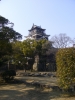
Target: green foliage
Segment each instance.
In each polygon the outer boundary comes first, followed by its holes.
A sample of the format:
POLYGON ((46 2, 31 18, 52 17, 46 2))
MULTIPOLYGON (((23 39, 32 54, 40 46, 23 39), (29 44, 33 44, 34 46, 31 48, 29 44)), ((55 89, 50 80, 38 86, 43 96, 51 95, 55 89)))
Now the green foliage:
POLYGON ((12 48, 11 43, 8 43, 2 40, 0 40, 0 57, 4 55, 10 54, 12 52, 12 48))
POLYGON ((22 35, 15 31, 13 28, 5 26, 6 27, 2 27, 0 34, 0 39, 4 40, 3 39, 5 40, 12 41, 14 41, 22 38, 22 35))
POLYGON ((22 35, 14 30, 13 27, 13 23, 12 23, 7 19, 1 16, 0 17, 0 40, 4 40, 8 42, 18 40, 16 39, 21 39, 22 37, 22 35), (11 26, 10 27, 10 25, 11 25, 11 26))
POLYGON ((17 41, 13 43, 12 42, 13 55, 13 64, 19 65, 19 63, 22 65, 26 63, 27 61, 21 49, 22 42, 21 41, 17 41))
POLYGON ((2 26, 3 26, 8 23, 8 19, 4 18, 5 17, 0 16, 0 22, 2 26))
POLYGON ((12 48, 11 43, 7 42, 4 40, 0 40, 0 67, 4 62, 5 64, 7 60, 8 62, 9 57, 7 56, 11 56, 12 52, 12 48))
POLYGON ((21 49, 25 57, 26 58, 27 58, 28 65, 29 65, 32 71, 32 67, 34 62, 35 55, 37 55, 37 54, 41 57, 43 52, 41 51, 43 51, 42 46, 46 41, 45 39, 40 40, 36 41, 37 40, 32 40, 26 39, 28 40, 24 40, 21 45, 21 49))
POLYGON ((75 48, 66 48, 62 49, 59 49, 57 53, 56 58, 57 70, 57 74, 59 81, 60 88, 61 86, 63 89, 67 89, 70 88, 74 83, 75 85, 75 48))
POLYGON ((42 39, 37 41, 35 40, 25 40, 22 42, 22 46, 21 47, 23 52, 26 57, 34 57, 36 54, 41 55, 43 50, 43 44, 48 40, 42 39))
POLYGON ((17 32, 13 29, 13 23, 12 23, 7 19, 1 16, 0 17, 0 66, 4 63, 5 63, 7 59, 7 61, 11 58, 12 52, 12 47, 11 42, 14 41, 15 41, 22 38, 22 35, 17 32))
POLYGON ((23 52, 26 58, 27 57, 33 57, 34 55, 34 53, 35 49, 33 45, 33 41, 31 40, 24 40, 22 43, 21 47, 23 52))

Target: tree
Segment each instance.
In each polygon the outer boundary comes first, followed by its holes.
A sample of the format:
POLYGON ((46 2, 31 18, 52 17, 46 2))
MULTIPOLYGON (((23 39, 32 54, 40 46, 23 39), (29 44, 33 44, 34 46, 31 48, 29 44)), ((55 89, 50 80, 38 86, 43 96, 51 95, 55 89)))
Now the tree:
POLYGON ((23 53, 26 59, 27 57, 28 61, 28 64, 31 65, 31 70, 34 62, 34 60, 36 55, 40 56, 39 57, 39 64, 41 62, 43 67, 42 68, 42 69, 46 69, 46 51, 52 47, 52 43, 49 41, 45 39, 37 40, 31 40, 27 39, 28 40, 24 40, 22 43, 21 48, 23 53))
POLYGON ((43 53, 42 51, 42 49, 43 51, 42 46, 46 41, 45 39, 40 40, 36 41, 37 40, 32 40, 26 39, 28 40, 24 40, 22 43, 22 46, 21 47, 24 55, 28 60, 29 67, 30 65, 31 67, 29 68, 34 69, 32 67, 34 62, 35 56, 35 55, 39 55, 40 59, 41 58, 43 53))
POLYGON ((42 71, 46 71, 46 67, 47 59, 47 51, 51 49, 52 47, 52 42, 45 39, 42 39, 35 42, 36 43, 35 47, 36 49, 36 53, 39 57, 38 68, 38 70, 42 71))
POLYGON ((23 53, 21 49, 21 41, 15 41, 17 42, 13 42, 12 45, 13 54, 12 55, 13 63, 16 65, 20 64, 19 63, 19 61, 20 63, 23 57, 23 53))
MULTIPOLYGON (((8 66, 9 67, 9 63, 8 62, 9 62, 12 56, 13 51, 12 50, 12 42, 14 42, 22 38, 22 35, 14 30, 13 27, 14 24, 12 23, 7 19, 1 16, 0 17, 0 68, 3 64, 7 64, 8 63, 8 66)), ((13 76, 17 75, 16 74, 15 70, 9 70, 9 69, 8 67, 8 69, 8 70, 4 70, 5 71, 1 73, 2 78, 7 81, 8 80, 13 79, 13 76)))
POLYGON ((57 75, 59 79, 59 83, 60 87, 64 89, 68 89, 72 87, 75 83, 75 48, 66 48, 62 49, 59 49, 56 55, 56 59, 57 69, 57 75))
POLYGON ((45 54, 47 54, 45 53, 53 47, 52 45, 52 42, 47 40, 46 39, 45 43, 42 44, 42 52, 45 54))
POLYGON ((2 42, 0 39, 0 66, 2 66, 4 62, 8 61, 8 55, 9 57, 12 53, 12 48, 11 43, 8 43, 2 40, 2 42))
POLYGON ((22 42, 22 46, 21 47, 23 52, 26 58, 27 57, 33 57, 34 55, 34 53, 35 49, 33 45, 33 41, 31 40, 25 40, 22 42))
POLYGON ((24 68, 25 72, 26 70, 27 65, 26 67, 27 60, 21 48, 22 44, 22 42, 21 41, 17 41, 12 43, 13 55, 12 53, 13 64, 14 64, 20 68, 20 67, 24 68))
MULTIPOLYGON (((34 68, 32 68, 34 61, 35 49, 34 45, 33 44, 33 40, 24 40, 21 45, 21 49, 25 58, 28 63, 29 68, 32 70, 34 68)), ((25 63, 25 65, 26 65, 26 64, 25 63)))
POLYGON ((12 53, 12 47, 11 43, 13 40, 13 42, 17 40, 22 38, 22 35, 14 30, 13 27, 13 23, 12 23, 7 19, 1 16, 0 17, 0 65, 5 62, 9 60, 7 59, 10 59, 10 56, 12 53), (8 55, 9 57, 7 57, 8 55), (6 60, 5 61, 5 59, 6 59, 6 60))
POLYGON ((72 40, 73 47, 75 47, 75 38, 73 39, 72 40))
POLYGON ((51 41, 52 40, 54 43, 53 42, 54 47, 59 48, 65 48, 70 46, 71 44, 72 46, 72 41, 70 37, 63 33, 59 34, 58 36, 56 35, 52 37, 51 41))
POLYGON ((8 42, 14 41, 20 39, 22 39, 22 35, 17 32, 13 29, 13 25, 15 25, 7 19, 1 16, 0 17, 0 40, 4 40, 8 42), (10 25, 12 26, 9 26, 10 25))

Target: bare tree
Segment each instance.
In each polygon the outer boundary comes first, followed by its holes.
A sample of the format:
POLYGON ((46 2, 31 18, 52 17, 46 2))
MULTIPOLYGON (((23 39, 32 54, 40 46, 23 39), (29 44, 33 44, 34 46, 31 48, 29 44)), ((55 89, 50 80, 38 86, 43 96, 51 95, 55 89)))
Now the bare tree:
POLYGON ((73 39, 72 40, 73 47, 75 47, 75 38, 73 39))
POLYGON ((59 48, 65 48, 70 46, 73 45, 71 38, 64 33, 60 33, 59 35, 56 35, 51 38, 51 39, 54 43, 53 44, 54 47, 59 48))

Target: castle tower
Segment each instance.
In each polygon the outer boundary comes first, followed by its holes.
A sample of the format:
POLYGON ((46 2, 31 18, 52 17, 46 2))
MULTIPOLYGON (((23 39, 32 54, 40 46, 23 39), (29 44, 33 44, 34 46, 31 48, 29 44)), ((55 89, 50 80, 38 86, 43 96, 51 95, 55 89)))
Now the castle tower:
POLYGON ((29 35, 24 37, 26 37, 26 39, 38 40, 41 39, 47 39, 48 41, 48 37, 51 35, 46 35, 45 30, 47 29, 42 29, 41 26, 38 26, 33 24, 32 28, 29 30, 27 31, 29 31, 29 35))

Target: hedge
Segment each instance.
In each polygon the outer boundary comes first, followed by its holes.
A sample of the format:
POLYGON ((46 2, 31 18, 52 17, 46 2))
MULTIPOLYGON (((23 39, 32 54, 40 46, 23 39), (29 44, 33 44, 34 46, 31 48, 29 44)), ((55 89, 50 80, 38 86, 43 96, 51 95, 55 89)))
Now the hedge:
POLYGON ((60 87, 64 89, 68 89, 72 87, 75 83, 75 48, 66 48, 62 49, 59 49, 56 55, 56 60, 57 70, 58 82, 60 87))

